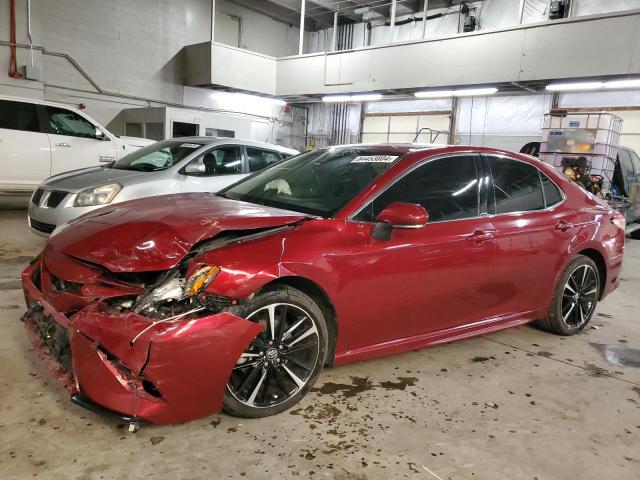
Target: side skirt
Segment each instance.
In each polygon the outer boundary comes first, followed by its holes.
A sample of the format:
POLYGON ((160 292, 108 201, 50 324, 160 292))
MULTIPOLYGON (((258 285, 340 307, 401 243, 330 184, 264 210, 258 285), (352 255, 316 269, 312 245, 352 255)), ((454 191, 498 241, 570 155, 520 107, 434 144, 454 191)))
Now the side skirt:
POLYGON ((470 324, 463 325, 406 338, 394 340, 337 353, 335 359, 335 365, 337 366, 399 353, 480 335, 532 322, 542 316, 540 310, 532 310, 511 315, 487 319, 470 324))

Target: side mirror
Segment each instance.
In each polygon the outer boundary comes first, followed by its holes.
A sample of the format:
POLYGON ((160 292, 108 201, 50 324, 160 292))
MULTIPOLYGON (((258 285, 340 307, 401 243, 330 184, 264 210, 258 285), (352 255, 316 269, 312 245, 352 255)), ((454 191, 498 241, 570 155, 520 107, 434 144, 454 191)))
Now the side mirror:
POLYGON ((206 173, 206 169, 205 165, 201 163, 191 162, 185 166, 184 171, 187 174, 201 174, 206 173))
POLYGON ((402 228, 406 229, 421 228, 425 226, 429 220, 429 216, 426 210, 419 204, 404 202, 393 202, 383 209, 376 218, 376 225, 373 230, 372 237, 378 240, 389 240, 391 237, 391 233, 394 228, 402 228))
POLYGON ((106 137, 104 133, 100 128, 96 127, 95 130, 95 138, 99 140, 104 140, 109 138, 107 137, 106 137))

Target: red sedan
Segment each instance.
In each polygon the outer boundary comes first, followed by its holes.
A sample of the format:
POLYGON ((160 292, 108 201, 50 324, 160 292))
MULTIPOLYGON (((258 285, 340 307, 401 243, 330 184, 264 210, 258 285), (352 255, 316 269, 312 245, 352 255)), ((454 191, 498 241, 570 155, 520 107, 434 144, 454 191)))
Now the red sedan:
POLYGON ((287 410, 307 393, 325 365, 339 365, 481 334, 534 321, 544 329, 563 335, 576 334, 589 323, 597 303, 618 286, 624 243, 624 219, 604 203, 533 157, 485 148, 383 145, 331 147, 293 157, 251 176, 217 194, 180 194, 136 200, 106 207, 86 215, 53 233, 42 254, 22 274, 28 309, 24 321, 35 348, 80 405, 124 418, 162 423, 184 422, 224 409, 237 416, 260 417, 287 410))

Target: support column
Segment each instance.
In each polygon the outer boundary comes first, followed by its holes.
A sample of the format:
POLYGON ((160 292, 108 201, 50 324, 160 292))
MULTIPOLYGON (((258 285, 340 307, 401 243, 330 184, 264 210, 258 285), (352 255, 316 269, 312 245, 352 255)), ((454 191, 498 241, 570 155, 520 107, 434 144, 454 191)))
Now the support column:
POLYGON ((337 47, 337 39, 338 21, 338 17, 339 15, 337 9, 334 13, 333 27, 332 44, 332 51, 336 51, 337 47))
POLYGON ((301 4, 300 25, 299 50, 299 55, 303 54, 304 33, 305 13, 306 0, 301 0, 301 4))
POLYGON ((212 44, 215 40, 215 27, 216 5, 216 0, 211 0, 211 19, 210 36, 210 40, 212 44))
POLYGON ((422 33, 422 37, 420 38, 424 39, 426 38, 427 20, 428 6, 429 0, 424 0, 423 9, 423 18, 422 33))
POLYGON ((395 40, 395 24, 396 14, 397 0, 392 0, 390 16, 390 24, 391 38, 391 42, 392 44, 395 40))
POLYGON ((519 15, 519 24, 522 24, 523 20, 524 10, 525 4, 525 0, 520 0, 519 7, 519 11, 518 9, 519 15))

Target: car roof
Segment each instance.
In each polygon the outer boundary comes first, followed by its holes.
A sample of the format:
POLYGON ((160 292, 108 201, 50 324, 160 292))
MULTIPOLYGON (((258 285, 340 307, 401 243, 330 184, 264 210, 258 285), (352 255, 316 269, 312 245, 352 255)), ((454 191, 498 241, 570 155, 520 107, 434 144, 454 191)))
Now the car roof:
POLYGON ((243 145, 246 146, 268 148, 268 149, 286 153, 298 153, 298 151, 294 149, 275 144, 250 140, 225 137, 199 136, 193 136, 189 137, 179 137, 167 139, 164 141, 179 141, 187 143, 190 142, 208 144, 243 145))

